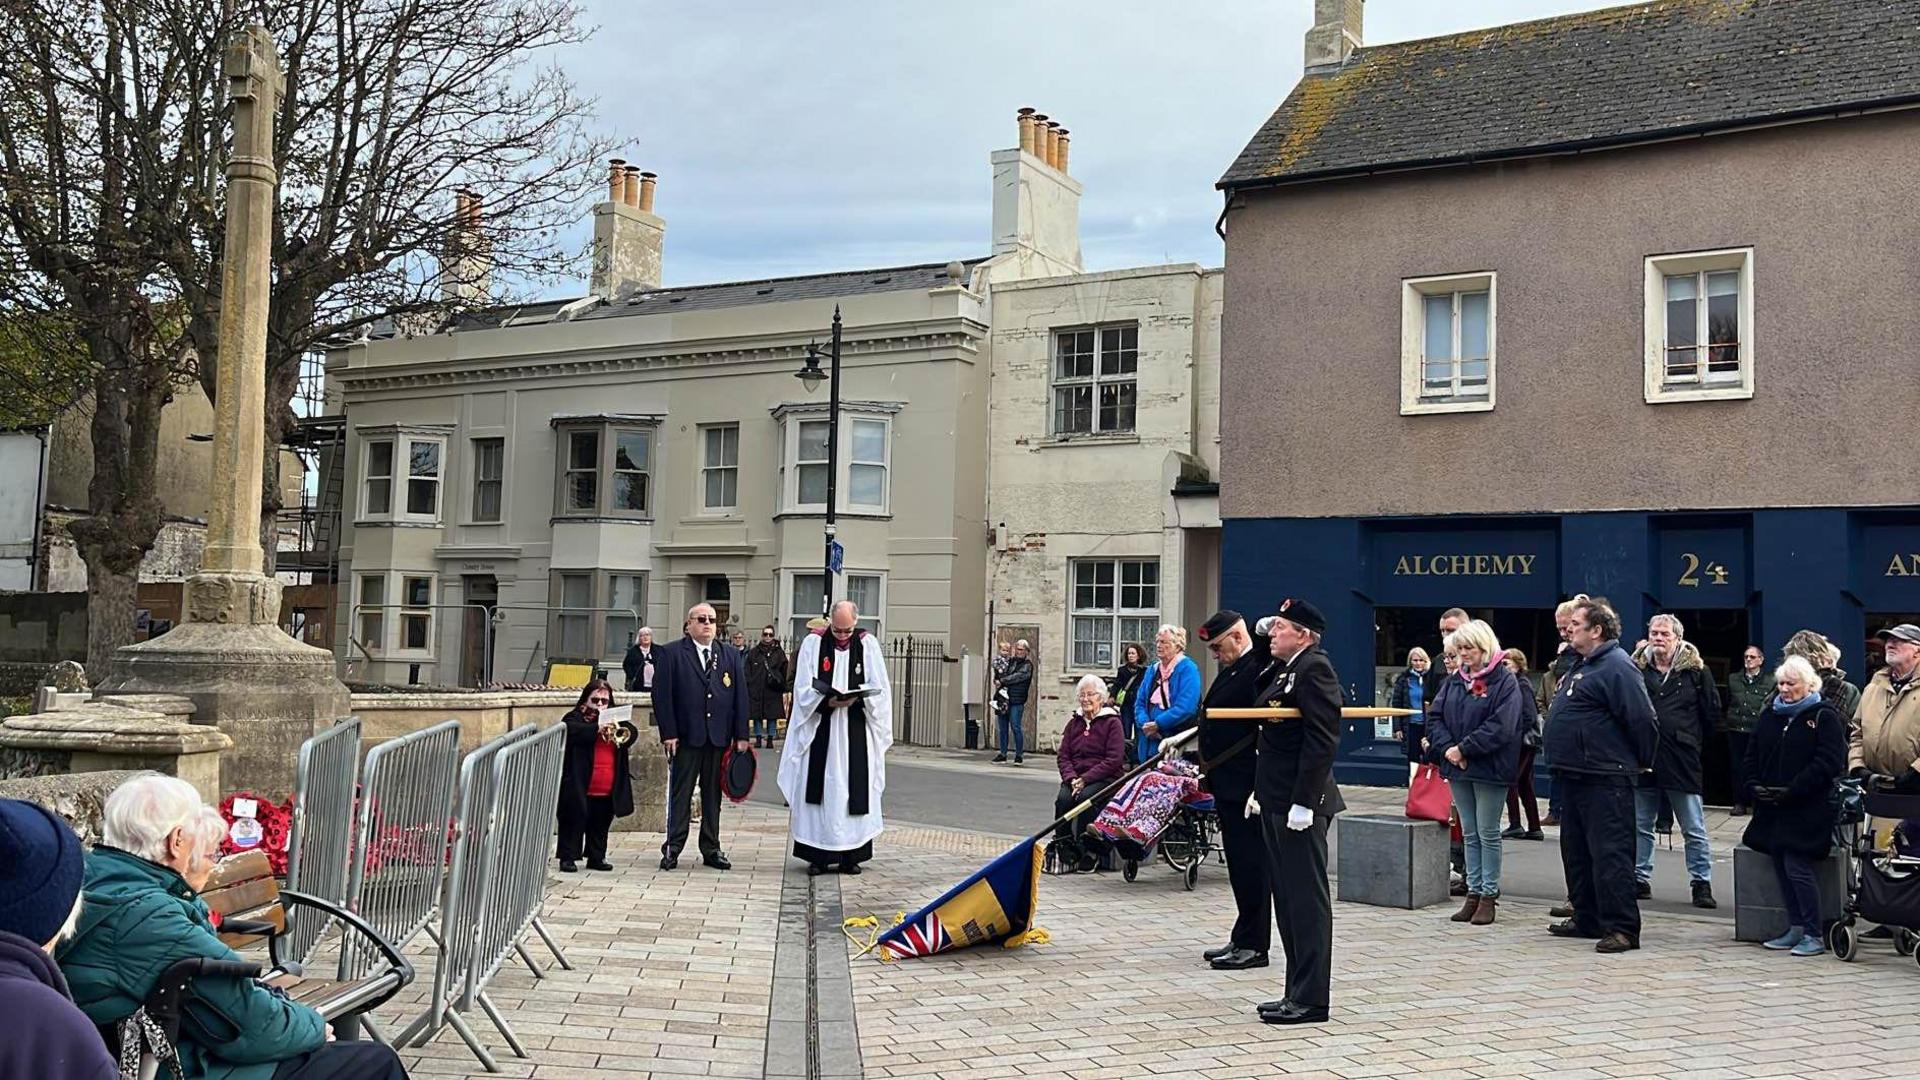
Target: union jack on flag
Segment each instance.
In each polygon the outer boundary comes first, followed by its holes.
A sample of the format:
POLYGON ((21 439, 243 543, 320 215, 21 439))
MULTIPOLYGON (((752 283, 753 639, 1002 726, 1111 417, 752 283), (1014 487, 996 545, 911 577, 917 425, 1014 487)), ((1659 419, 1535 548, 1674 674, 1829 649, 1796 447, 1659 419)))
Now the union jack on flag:
POLYGON ((897 958, 928 956, 941 952, 951 947, 952 942, 942 925, 938 915, 930 911, 922 919, 902 924, 890 938, 884 942, 885 947, 897 958))

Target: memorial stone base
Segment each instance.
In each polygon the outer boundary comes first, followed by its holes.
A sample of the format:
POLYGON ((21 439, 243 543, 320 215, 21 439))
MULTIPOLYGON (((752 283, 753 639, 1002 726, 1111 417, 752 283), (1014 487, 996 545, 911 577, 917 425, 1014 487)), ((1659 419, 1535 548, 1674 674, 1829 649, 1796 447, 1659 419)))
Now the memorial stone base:
POLYGON ((1335 873, 1337 877, 1337 900, 1408 909, 1416 909, 1448 900, 1449 834, 1447 826, 1437 822, 1414 820, 1400 816, 1343 814, 1336 818, 1337 849, 1335 873))

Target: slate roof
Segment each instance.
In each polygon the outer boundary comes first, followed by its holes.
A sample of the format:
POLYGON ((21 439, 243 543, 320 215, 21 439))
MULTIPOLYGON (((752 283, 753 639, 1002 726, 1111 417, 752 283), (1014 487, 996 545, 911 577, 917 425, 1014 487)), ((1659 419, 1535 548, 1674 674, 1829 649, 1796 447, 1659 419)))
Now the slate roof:
POLYGON ((1654 0, 1644 3, 1415 41, 1364 47, 1332 73, 1306 75, 1216 185, 1224 189, 1335 178, 1384 169, 1429 167, 1609 146, 1878 105, 1920 103, 1920 0, 1654 0))
MULTIPOLYGON (((832 299, 859 295, 937 288, 948 284, 947 263, 943 262, 659 289, 634 294, 622 302, 594 306, 575 315, 574 321, 705 310, 808 299, 832 299)), ((466 313, 451 320, 447 330, 489 329, 547 322, 564 306, 585 298, 579 297, 520 305, 505 305, 466 313)), ((985 258, 961 259, 970 274, 985 258)))

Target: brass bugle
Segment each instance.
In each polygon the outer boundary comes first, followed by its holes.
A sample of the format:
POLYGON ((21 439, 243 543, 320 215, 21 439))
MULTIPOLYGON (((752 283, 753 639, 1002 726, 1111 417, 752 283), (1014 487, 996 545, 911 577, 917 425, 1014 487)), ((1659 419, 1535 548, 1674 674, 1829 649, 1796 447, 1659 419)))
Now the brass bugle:
POLYGON ((622 721, 612 726, 611 735, 607 736, 612 743, 618 747, 623 748, 627 747, 637 739, 639 734, 636 725, 629 721, 622 721))

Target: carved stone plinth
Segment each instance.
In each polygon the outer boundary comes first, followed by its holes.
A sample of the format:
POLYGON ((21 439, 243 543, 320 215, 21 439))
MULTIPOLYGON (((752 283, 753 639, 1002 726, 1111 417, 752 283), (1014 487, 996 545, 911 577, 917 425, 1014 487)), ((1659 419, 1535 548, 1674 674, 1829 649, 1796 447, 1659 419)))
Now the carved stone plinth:
POLYGON ((218 799, 222 755, 234 742, 220 730, 192 722, 195 708, 191 700, 169 695, 134 695, 114 701, 96 701, 44 713, 10 718, 0 725, 0 777, 46 777, 120 770, 152 770, 189 780, 209 803, 218 799))

